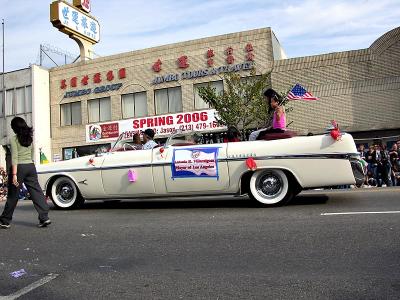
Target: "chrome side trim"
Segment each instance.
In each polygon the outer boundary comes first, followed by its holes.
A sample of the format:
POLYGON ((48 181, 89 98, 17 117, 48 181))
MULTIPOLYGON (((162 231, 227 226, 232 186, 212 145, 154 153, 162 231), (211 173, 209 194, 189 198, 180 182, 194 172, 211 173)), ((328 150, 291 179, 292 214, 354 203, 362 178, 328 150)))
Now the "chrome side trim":
MULTIPOLYGON (((255 160, 261 160, 284 159, 339 159, 343 159, 348 160, 359 153, 329 153, 327 154, 307 154, 291 155, 261 156, 251 157, 255 160)), ((78 172, 82 171, 107 170, 117 169, 132 168, 148 167, 149 165, 156 166, 169 166, 172 164, 169 162, 155 162, 157 163, 145 164, 131 164, 115 166, 86 168, 68 169, 54 171, 38 172, 38 174, 48 174, 62 172, 78 172)), ((238 161, 244 161, 249 157, 239 157, 237 158, 226 158, 218 159, 219 162, 238 161)))

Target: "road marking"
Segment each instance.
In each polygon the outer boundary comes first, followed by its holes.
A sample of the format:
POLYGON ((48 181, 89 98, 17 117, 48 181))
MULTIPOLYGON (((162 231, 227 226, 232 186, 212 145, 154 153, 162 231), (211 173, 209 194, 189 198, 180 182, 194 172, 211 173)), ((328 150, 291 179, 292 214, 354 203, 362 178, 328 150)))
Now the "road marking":
POLYGON ((338 215, 350 215, 367 214, 393 214, 400 213, 400 211, 383 211, 373 212, 369 212, 365 211, 367 212, 349 212, 331 213, 321 213, 321 216, 338 215))
POLYGON ((45 277, 29 285, 14 293, 7 296, 0 296, 0 300, 13 300, 18 298, 24 295, 41 286, 45 284, 58 277, 60 275, 58 274, 54 274, 50 273, 45 277))

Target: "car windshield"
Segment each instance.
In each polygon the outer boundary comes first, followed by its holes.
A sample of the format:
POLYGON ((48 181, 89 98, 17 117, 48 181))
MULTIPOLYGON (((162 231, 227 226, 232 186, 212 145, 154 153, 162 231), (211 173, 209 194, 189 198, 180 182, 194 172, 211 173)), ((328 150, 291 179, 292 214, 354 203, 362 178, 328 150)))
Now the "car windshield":
POLYGON ((134 143, 133 138, 126 134, 127 133, 122 133, 112 147, 110 151, 111 152, 127 151, 134 150, 138 150, 142 148, 142 146, 143 145, 134 143))
POLYGON ((202 136, 196 133, 190 133, 182 134, 184 133, 179 133, 169 137, 165 145, 168 146, 178 146, 189 145, 202 144, 202 136))

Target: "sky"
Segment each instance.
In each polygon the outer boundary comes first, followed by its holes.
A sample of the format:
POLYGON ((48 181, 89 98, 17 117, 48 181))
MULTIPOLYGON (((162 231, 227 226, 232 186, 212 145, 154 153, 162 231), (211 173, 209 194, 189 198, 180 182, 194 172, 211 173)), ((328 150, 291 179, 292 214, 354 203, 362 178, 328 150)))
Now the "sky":
MULTIPOLYGON (((324 0, 171 0, 121 0, 117 1, 99 0, 91 0, 92 10, 91 14, 97 18, 101 25, 101 40, 93 49, 97 56, 104 56, 199 38, 265 27, 271 27, 289 58, 296 57, 367 48, 382 35, 400 25, 400 0, 324 0)), ((78 44, 52 26, 49 20, 49 6, 52 1, 44 0, 0 0, 0 18, 5 20, 5 72, 27 67, 31 64, 39 62, 40 44, 50 45, 53 50, 46 53, 57 63, 62 63, 65 58, 53 52, 58 49, 70 53, 72 58, 67 58, 67 62, 71 62, 79 53, 78 44)), ((56 66, 46 55, 43 64, 48 67, 56 66)))

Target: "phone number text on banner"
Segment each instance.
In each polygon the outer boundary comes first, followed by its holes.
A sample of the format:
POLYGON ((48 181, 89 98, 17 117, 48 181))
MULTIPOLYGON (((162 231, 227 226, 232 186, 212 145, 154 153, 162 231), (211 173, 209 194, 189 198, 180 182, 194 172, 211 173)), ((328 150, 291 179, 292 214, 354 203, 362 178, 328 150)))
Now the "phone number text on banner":
POLYGON ((208 178, 213 177, 219 179, 218 168, 218 147, 208 147, 206 148, 194 148, 174 149, 171 168, 172 168, 172 178, 208 177, 208 178))

